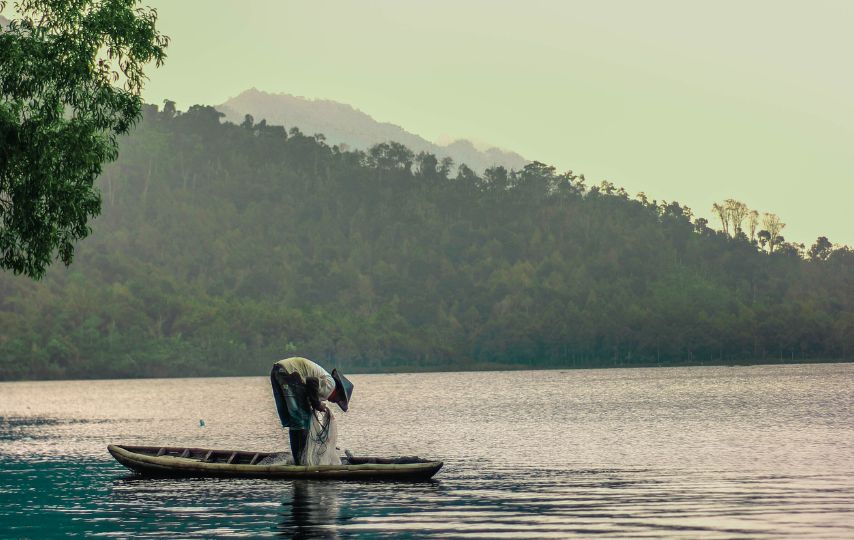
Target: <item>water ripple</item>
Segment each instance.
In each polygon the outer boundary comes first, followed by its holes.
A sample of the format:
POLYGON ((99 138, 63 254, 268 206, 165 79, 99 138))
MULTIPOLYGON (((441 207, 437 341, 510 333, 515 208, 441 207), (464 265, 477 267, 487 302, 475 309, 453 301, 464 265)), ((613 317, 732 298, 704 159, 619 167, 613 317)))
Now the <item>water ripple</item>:
POLYGON ((854 372, 850 364, 729 369, 717 368, 510 373, 490 374, 492 395, 472 403, 465 390, 478 385, 480 374, 354 376, 358 394, 350 414, 341 416, 342 445, 363 454, 417 454, 444 459, 447 464, 434 482, 388 483, 202 479, 146 479, 130 474, 104 454, 107 441, 279 450, 288 443, 277 428, 264 378, 0 384, 0 536, 27 537, 75 535, 114 537, 256 537, 335 538, 369 537, 550 538, 554 537, 829 538, 854 537, 854 372), (394 414, 377 415, 392 402, 394 414), (518 395, 526 395, 525 408, 518 408, 518 395))

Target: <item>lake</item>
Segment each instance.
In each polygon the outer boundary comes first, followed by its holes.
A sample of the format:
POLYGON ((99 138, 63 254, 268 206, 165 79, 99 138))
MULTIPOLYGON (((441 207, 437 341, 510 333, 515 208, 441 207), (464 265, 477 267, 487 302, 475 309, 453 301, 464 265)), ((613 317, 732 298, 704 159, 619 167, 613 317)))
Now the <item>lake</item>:
POLYGON ((107 443, 163 444, 270 451, 287 449, 287 435, 278 426, 267 376, 234 378, 29 382, 0 383, 0 537, 30 537, 65 534, 96 536, 282 536, 311 538, 394 537, 527 537, 854 538, 854 363, 770 366, 354 375, 355 390, 349 414, 339 413, 339 446, 359 455, 418 455, 446 462, 432 483, 391 483, 201 479, 146 479, 132 475, 105 452, 107 443))

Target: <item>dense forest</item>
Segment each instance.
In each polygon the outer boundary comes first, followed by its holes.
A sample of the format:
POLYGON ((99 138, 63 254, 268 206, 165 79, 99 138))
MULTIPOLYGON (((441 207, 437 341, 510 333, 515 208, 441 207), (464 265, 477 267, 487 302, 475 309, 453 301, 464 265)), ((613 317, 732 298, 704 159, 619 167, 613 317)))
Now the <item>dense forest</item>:
POLYGON ((850 359, 854 351, 854 251, 821 238, 808 250, 787 242, 777 230, 742 231, 741 220, 721 232, 680 204, 632 196, 608 182, 587 187, 583 177, 535 162, 516 172, 493 166, 480 176, 467 167, 389 142, 356 152, 328 146, 322 137, 248 118, 240 125, 225 122, 214 108, 196 105, 182 114, 168 101, 162 110, 148 105, 142 123, 121 142, 120 157, 100 177, 104 210, 68 268, 56 264, 40 282, 0 273, 0 379, 33 378, 263 374, 273 360, 296 353, 351 371, 610 366, 850 359))

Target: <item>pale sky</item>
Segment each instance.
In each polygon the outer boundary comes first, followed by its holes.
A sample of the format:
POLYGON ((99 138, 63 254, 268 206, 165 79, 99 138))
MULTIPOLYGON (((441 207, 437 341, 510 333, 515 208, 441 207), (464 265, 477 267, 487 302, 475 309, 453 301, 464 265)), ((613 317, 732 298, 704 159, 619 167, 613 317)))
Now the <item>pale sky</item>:
POLYGON ((413 0, 307 1, 145 0, 160 13, 159 28, 172 38, 165 67, 153 71, 144 96, 151 103, 173 98, 182 110, 195 103, 216 105, 250 87, 348 103, 380 120, 395 123, 430 140, 462 136, 516 151, 529 158, 586 174, 589 184, 604 179, 659 200, 679 200, 712 221, 711 204, 732 196, 761 211, 776 212, 788 224, 783 236, 810 245, 819 234, 854 246, 854 1, 588 1, 413 0))

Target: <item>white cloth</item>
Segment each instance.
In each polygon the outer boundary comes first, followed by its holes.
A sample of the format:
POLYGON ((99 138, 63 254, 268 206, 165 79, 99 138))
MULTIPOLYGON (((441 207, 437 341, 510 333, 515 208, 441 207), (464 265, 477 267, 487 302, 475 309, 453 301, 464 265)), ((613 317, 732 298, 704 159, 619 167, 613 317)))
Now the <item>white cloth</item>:
POLYGON ((337 422, 331 412, 327 412, 318 417, 317 413, 312 414, 311 423, 308 436, 301 463, 308 466, 323 465, 340 465, 341 461, 336 448, 337 436, 337 422))
POLYGON ((321 400, 327 400, 335 389, 335 382, 330 373, 329 373, 319 365, 303 357, 291 357, 276 362, 276 364, 281 365, 287 373, 298 373, 304 383, 308 377, 314 377, 318 379, 319 383, 319 396, 321 400))

